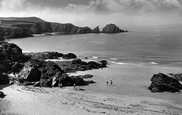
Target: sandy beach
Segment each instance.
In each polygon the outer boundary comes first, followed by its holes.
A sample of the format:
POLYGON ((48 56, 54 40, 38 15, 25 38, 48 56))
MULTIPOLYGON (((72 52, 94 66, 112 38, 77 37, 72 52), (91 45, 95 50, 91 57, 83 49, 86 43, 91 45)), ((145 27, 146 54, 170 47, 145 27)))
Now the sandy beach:
POLYGON ((74 73, 71 74, 92 74, 95 76, 91 79, 97 82, 89 86, 79 87, 85 91, 79 90, 74 90, 73 87, 57 88, 39 88, 23 86, 12 85, 8 87, 3 88, 2 90, 7 96, 3 99, 1 99, 1 104, 5 103, 6 107, 2 107, 1 114, 14 115, 33 115, 31 114, 40 115, 97 115, 154 115, 180 115, 182 112, 182 98, 180 93, 152 93, 146 88, 149 86, 151 77, 154 73, 161 72, 167 73, 171 72, 176 73, 181 71, 181 69, 177 68, 164 67, 160 66, 142 66, 126 64, 110 64, 108 68, 74 73), (106 85, 106 81, 113 79, 113 85, 106 85))

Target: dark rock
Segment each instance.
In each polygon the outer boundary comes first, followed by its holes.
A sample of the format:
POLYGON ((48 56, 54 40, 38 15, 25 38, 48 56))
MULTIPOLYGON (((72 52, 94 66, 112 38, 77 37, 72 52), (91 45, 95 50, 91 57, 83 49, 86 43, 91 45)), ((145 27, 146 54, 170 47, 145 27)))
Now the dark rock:
POLYGON ((71 61, 73 65, 74 64, 81 64, 82 62, 82 60, 80 59, 75 59, 71 61))
POLYGON ((71 80, 71 76, 70 78, 65 72, 62 76, 63 77, 59 77, 58 80, 61 85, 62 83, 62 86, 73 86, 74 83, 72 79, 71 80))
POLYGON ((98 62, 93 61, 87 62, 83 61, 80 59, 75 59, 71 61, 56 61, 55 63, 67 73, 71 72, 82 71, 94 69, 97 69, 106 67, 106 64, 107 62, 103 60, 104 61, 98 62))
POLYGON ((64 72, 58 65, 53 62, 49 62, 48 60, 48 62, 35 60, 31 60, 29 61, 24 65, 27 66, 32 67, 36 67, 41 73, 40 86, 45 87, 55 87, 59 85, 57 84, 62 84, 62 86, 72 86, 74 83, 74 81, 65 73, 64 72))
POLYGON ((63 54, 62 53, 54 52, 40 52, 36 53, 24 53, 24 55, 28 56, 32 59, 38 60, 42 61, 48 59, 58 59, 59 57, 63 57, 63 54))
POLYGON ((100 30, 98 25, 97 27, 95 27, 92 31, 92 33, 100 33, 100 30))
POLYGON ((71 77, 72 79, 74 84, 77 84, 75 85, 80 86, 87 85, 87 84, 83 79, 82 77, 78 76, 73 76, 71 77))
POLYGON ((23 62, 28 61, 26 60, 30 59, 22 54, 22 49, 20 48, 16 45, 12 43, 11 43, 4 42, 0 43, 0 66, 1 72, 15 72, 19 70, 19 69, 16 68, 21 66, 23 62))
POLYGON ((114 24, 109 24, 107 25, 103 28, 102 33, 118 33, 125 32, 125 31, 120 29, 119 27, 114 24))
POLYGON ((97 62, 93 61, 89 61, 88 64, 91 70, 92 69, 98 69, 102 66, 97 62))
POLYGON ((108 62, 106 60, 102 60, 100 61, 99 61, 101 65, 101 67, 107 67, 108 62))
POLYGON ((63 57, 63 59, 74 59, 78 57, 76 55, 72 53, 67 53, 69 54, 64 54, 63 57))
POLYGON ((152 78, 151 79, 152 83, 151 84, 148 88, 150 90, 152 91, 150 92, 180 92, 181 88, 182 90, 182 85, 175 79, 168 76, 162 73, 157 73, 159 74, 154 74, 152 78))
POLYGON ((169 76, 179 81, 182 81, 182 73, 178 73, 176 74, 170 73, 169 76))
POLYGON ((9 84, 9 77, 8 76, 1 73, 0 74, 0 85, 4 85, 9 84))
POLYGON ((49 61, 48 62, 44 61, 32 60, 30 60, 24 64, 26 65, 24 66, 29 67, 33 67, 38 69, 41 73, 41 77, 42 79, 46 79, 51 78, 57 75, 63 75, 61 74, 65 72, 58 66, 58 65, 53 62, 49 61))
POLYGON ((6 96, 1 90, 0 93, 0 98, 4 98, 6 96))
POLYGON ((19 76, 25 80, 26 81, 32 82, 39 81, 41 77, 41 73, 37 68, 33 67, 25 67, 21 70, 23 71, 20 71, 19 76))

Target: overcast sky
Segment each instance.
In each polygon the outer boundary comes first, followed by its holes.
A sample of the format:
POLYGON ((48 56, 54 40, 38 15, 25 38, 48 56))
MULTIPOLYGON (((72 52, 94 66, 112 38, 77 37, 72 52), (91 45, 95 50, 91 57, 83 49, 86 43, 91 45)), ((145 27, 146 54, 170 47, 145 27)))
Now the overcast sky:
POLYGON ((182 24, 182 0, 0 0, 0 17, 19 17, 36 16, 41 18, 47 21, 65 23, 72 23, 79 26, 89 26, 93 28, 98 25, 102 27, 109 23, 115 23, 120 27, 124 29, 133 30, 139 30, 142 28, 143 30, 150 29, 156 30, 161 29, 166 29, 173 30, 181 28, 182 24))

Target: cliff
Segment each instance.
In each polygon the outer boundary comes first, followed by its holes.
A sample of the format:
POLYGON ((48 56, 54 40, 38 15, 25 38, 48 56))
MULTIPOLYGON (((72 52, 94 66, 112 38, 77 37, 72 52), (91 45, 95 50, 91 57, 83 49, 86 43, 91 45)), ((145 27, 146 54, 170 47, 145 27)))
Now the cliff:
MULTIPOLYGON (((52 22, 48 22, 36 17, 31 17, 19 18, 11 17, 9 18, 0 18, 0 34, 1 38, 14 38, 29 37, 35 34, 51 33, 53 32, 57 34, 77 34, 96 33, 101 33, 98 26, 92 30, 91 28, 87 27, 82 27, 76 26, 70 23, 66 23, 64 24, 52 22)), ((124 30, 118 29, 120 28, 113 24, 109 24, 104 27, 102 33, 116 33, 125 32, 124 30)))

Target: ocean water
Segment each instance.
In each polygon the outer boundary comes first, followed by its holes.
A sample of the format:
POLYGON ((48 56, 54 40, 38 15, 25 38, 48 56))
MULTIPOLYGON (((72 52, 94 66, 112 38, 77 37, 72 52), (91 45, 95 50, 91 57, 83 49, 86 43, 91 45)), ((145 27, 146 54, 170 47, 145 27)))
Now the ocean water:
POLYGON ((11 39, 7 41, 13 43, 14 43, 21 47, 24 52, 56 51, 64 53, 72 52, 76 54, 80 58, 88 57, 89 59, 100 60, 104 59, 117 64, 111 64, 108 68, 102 69, 98 69, 90 71, 80 71, 74 74, 82 75, 83 74, 91 74, 95 76, 91 79, 97 83, 86 86, 82 87, 87 91, 91 91, 100 93, 104 93, 124 95, 151 97, 168 100, 172 100, 175 104, 180 104, 180 109, 181 111, 182 99, 182 93, 152 93, 147 89, 151 82, 150 80, 153 75, 159 72, 166 73, 164 74, 173 73, 182 73, 181 65, 182 67, 182 33, 178 32, 127 32, 129 33, 111 34, 93 34, 71 35, 51 36, 47 36, 33 37, 21 39, 11 39), (106 86, 106 81, 110 81, 111 79, 113 82, 113 86, 106 86))
POLYGON ((160 64, 166 64, 180 66, 182 65, 182 32, 166 31, 162 31, 160 32, 132 32, 116 34, 91 34, 71 35, 49 36, 45 36, 33 37, 21 39, 11 39, 7 42, 15 43, 22 48, 24 52, 54 51, 65 53, 72 52, 81 57, 89 57, 95 59, 106 59, 115 62, 119 64, 127 63, 148 64, 153 64, 151 65, 160 64))

